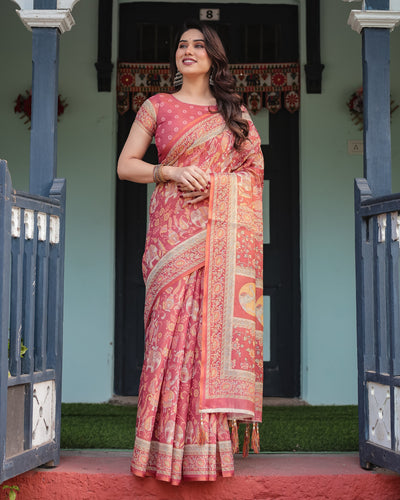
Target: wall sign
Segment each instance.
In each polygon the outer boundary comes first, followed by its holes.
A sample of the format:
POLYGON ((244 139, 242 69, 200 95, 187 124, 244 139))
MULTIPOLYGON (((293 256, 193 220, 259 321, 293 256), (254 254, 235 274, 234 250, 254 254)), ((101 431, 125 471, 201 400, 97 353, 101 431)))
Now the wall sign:
POLYGON ((205 8, 201 9, 200 8, 200 12, 199 17, 201 21, 219 21, 220 19, 220 9, 203 9, 205 8))

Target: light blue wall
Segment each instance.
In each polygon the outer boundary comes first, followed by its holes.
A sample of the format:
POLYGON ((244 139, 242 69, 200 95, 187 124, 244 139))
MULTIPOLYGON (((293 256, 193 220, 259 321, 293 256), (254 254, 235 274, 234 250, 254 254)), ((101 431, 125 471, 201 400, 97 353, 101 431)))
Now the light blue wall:
POLYGON ((113 388, 114 295, 114 268, 115 170, 116 166, 115 151, 115 91, 98 93, 95 65, 97 57, 97 0, 84 0, 76 4, 73 13, 76 24, 69 33, 62 35, 60 53, 60 92, 67 97, 70 104, 60 124, 59 135, 59 175, 67 178, 68 197, 65 295, 64 376, 63 401, 105 401, 111 397, 113 388))
MULTIPOLYGON (((361 85, 361 37, 346 25, 351 5, 340 1, 321 0, 321 55, 325 68, 323 75, 323 91, 321 95, 306 94, 303 74, 301 107, 300 158, 302 339, 301 370, 302 398, 314 404, 356 403, 356 352, 353 205, 353 178, 362 175, 362 157, 347 154, 347 140, 362 138, 362 134, 351 121, 346 105, 351 93, 361 85)), ((94 64, 97 57, 97 0, 81 0, 72 11, 77 25, 61 36, 60 65, 60 93, 70 103, 59 123, 58 175, 67 177, 68 192, 65 285, 64 369, 63 401, 107 401, 112 396, 113 378, 114 293, 114 220, 116 124, 115 93, 98 93, 94 64)), ((13 111, 15 97, 31 86, 31 36, 14 13, 16 6, 11 0, 1 0, 0 5, 0 59, 2 71, 0 99, 0 157, 8 159, 14 183, 19 190, 28 187, 29 131, 13 111)), ((400 145, 396 144, 400 129, 400 108, 393 116, 393 167, 394 189, 400 190, 400 145)), ((300 25, 301 63, 305 65, 305 0, 285 2, 299 5, 300 25)), ((400 104, 400 65, 394 64, 392 70, 392 96, 400 104)), ((400 53, 400 29, 392 34, 392 61, 400 53)), ((114 16, 114 64, 116 61, 117 23, 114 16)))
MULTIPOLYGON (((361 86, 361 38, 346 25, 347 17, 350 10, 348 4, 326 0, 321 2, 321 58, 324 65, 322 95, 306 94, 303 86, 301 117, 301 268, 302 294, 302 397, 311 403, 354 403, 356 399, 356 341, 354 263, 353 200, 353 179, 362 175, 362 157, 347 155, 347 141, 351 139, 361 139, 362 135, 351 121, 345 104, 352 92, 361 86)), ((301 30, 304 35, 304 11, 301 30)), ((304 62, 305 54, 303 49, 302 56, 304 62)))

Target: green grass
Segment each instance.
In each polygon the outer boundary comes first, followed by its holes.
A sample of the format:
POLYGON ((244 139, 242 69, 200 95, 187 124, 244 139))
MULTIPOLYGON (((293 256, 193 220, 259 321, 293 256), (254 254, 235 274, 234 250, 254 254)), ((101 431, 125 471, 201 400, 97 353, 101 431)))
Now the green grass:
MULTIPOLYGON (((260 449, 264 452, 341 452, 356 451, 358 447, 358 419, 356 406, 302 406, 298 407, 265 407, 263 411, 263 422, 260 427, 260 449)), ((61 447, 65 449, 133 449, 136 415, 136 407, 122 406, 115 406, 108 404, 62 404, 61 447)), ((243 440, 244 426, 240 425, 241 444, 243 440)))

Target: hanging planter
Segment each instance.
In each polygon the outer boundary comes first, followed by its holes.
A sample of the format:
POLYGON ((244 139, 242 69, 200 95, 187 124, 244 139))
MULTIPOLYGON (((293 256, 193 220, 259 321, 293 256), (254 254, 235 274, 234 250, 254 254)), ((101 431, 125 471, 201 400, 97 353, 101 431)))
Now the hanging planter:
MULTIPOLYGON (((20 118, 25 120, 23 124, 27 124, 31 122, 32 104, 32 93, 30 90, 26 90, 25 94, 19 94, 15 102, 14 112, 21 114, 20 118)), ((65 109, 68 105, 65 99, 60 95, 58 97, 58 118, 64 113, 65 109)))
MULTIPOLYGON (((359 129, 361 132, 363 129, 363 88, 360 88, 354 92, 350 97, 349 101, 347 102, 347 106, 350 112, 352 121, 359 129)), ((393 99, 391 99, 390 104, 390 114, 392 114, 400 105, 396 105, 393 99)))

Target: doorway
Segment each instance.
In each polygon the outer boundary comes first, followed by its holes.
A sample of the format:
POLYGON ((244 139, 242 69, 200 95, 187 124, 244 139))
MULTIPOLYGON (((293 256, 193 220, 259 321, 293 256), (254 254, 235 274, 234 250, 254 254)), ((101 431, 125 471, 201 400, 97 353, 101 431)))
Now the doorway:
MULTIPOLYGON (((265 163, 264 198, 264 396, 295 397, 300 396, 300 297, 299 210, 299 113, 290 113, 283 108, 275 114, 264 111, 256 115, 254 121, 260 132, 265 163)), ((260 63, 297 62, 299 57, 298 36, 298 11, 296 6, 284 5, 222 4, 126 3, 120 5, 119 38, 119 62, 167 63, 169 59, 175 31, 182 25, 185 19, 199 19, 201 8, 216 14, 212 24, 223 40, 230 63, 260 63)), ((115 393, 119 395, 137 395, 144 351, 144 335, 143 316, 145 289, 141 272, 141 264, 146 234, 148 186, 118 180, 116 196, 116 307, 115 338, 115 393)), ((121 150, 135 116, 132 109, 118 118, 118 154, 121 150)), ((150 146, 145 159, 150 162, 157 163, 156 147, 150 146)))

